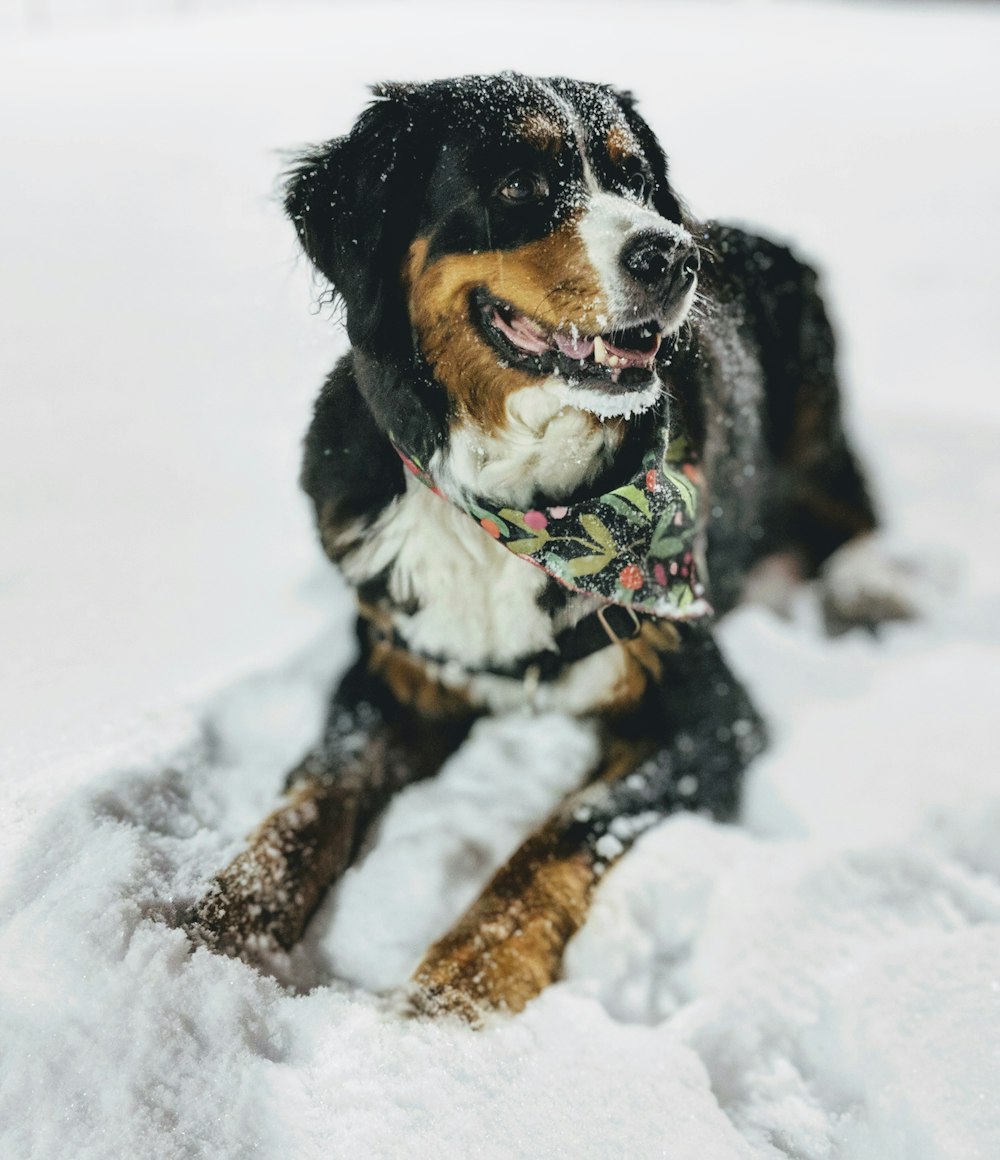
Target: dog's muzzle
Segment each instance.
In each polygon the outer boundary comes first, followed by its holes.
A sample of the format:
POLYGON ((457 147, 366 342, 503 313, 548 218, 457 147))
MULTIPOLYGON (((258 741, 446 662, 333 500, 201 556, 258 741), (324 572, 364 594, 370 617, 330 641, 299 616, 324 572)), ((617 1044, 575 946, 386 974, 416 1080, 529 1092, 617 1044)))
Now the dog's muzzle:
POLYGON ((619 264, 624 273, 648 300, 642 303, 643 312, 665 317, 678 309, 695 283, 701 264, 699 250, 695 244, 671 233, 649 229, 629 237, 621 251, 619 264))

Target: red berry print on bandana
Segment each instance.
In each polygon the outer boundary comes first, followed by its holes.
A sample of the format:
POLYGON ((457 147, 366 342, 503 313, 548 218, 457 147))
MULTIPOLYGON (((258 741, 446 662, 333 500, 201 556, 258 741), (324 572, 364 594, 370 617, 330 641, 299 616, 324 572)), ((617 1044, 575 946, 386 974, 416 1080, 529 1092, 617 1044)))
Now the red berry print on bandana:
POLYGON ((644 579, 641 569, 635 564, 628 564, 620 573, 619 578, 619 582, 624 588, 634 591, 640 589, 643 585, 644 579))
MULTIPOLYGON (((667 432, 661 432, 662 440, 649 449, 632 479, 605 494, 587 497, 574 503, 522 510, 490 506, 489 501, 471 497, 462 502, 444 496, 466 513, 492 538, 570 590, 668 619, 686 619, 705 615, 710 611, 703 595, 692 550, 697 532, 697 502, 701 471, 690 460, 686 441, 681 435, 666 443, 667 432)), ((405 453, 393 440, 407 470, 429 488, 440 494, 419 457, 405 453)))

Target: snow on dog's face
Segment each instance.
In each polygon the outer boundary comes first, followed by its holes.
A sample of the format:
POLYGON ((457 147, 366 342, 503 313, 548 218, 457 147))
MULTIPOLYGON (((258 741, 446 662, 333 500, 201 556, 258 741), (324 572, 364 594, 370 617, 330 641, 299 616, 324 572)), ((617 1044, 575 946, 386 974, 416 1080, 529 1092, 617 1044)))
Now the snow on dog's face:
POLYGON ((503 428, 511 395, 539 383, 559 381, 566 402, 602 416, 625 415, 646 409, 660 394, 659 370, 695 296, 699 255, 667 178, 665 156, 628 96, 599 85, 505 74, 378 89, 379 100, 363 114, 352 133, 307 157, 292 179, 287 204, 308 254, 345 299, 349 334, 355 346, 377 357, 420 357, 447 393, 449 415, 491 433, 503 428))

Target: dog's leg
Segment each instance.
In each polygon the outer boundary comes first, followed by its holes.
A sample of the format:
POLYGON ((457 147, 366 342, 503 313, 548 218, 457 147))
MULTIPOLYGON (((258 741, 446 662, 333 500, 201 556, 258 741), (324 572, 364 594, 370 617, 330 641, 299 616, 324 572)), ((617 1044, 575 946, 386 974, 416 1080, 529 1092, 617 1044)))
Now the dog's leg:
POLYGON ((250 960, 277 949, 288 949, 298 940, 328 887, 343 873, 357 853, 370 826, 393 793, 406 784, 433 774, 467 734, 472 715, 426 716, 394 701, 380 678, 373 676, 371 655, 347 674, 333 699, 322 743, 288 775, 284 802, 263 821, 234 860, 218 874, 183 923, 192 940, 220 952, 250 960))
MULTIPOLYGON (((840 387, 837 375, 835 341, 813 270, 800 265, 798 290, 794 302, 798 346, 790 386, 790 398, 771 395, 771 425, 779 440, 778 457, 789 478, 790 517, 788 531, 791 539, 804 554, 807 571, 813 574, 836 549, 853 538, 870 533, 877 525, 876 513, 865 478, 849 444, 842 420, 840 387), (773 407, 779 406, 783 414, 776 414, 773 407)), ((784 341, 794 342, 794 333, 785 335, 784 341)))
POLYGON ((919 610, 922 594, 912 568, 888 556, 875 536, 878 517, 865 480, 844 430, 835 362, 835 340, 811 270, 802 267, 798 323, 798 371, 785 428, 785 442, 779 454, 790 481, 790 537, 809 575, 819 573, 827 630, 834 634, 856 625, 872 628, 884 621, 912 618, 919 610))
POLYGON ((552 818, 520 847, 458 924, 430 949, 414 975, 411 1000, 418 1012, 452 1012, 476 1024, 489 1009, 518 1011, 557 977, 566 943, 584 922, 593 891, 605 872, 620 858, 639 834, 669 814, 682 809, 705 811, 720 819, 731 816, 737 805, 740 776, 747 763, 763 746, 763 726, 742 688, 729 671, 708 630, 684 626, 682 651, 664 659, 664 683, 650 686, 641 704, 626 717, 609 724, 603 761, 591 785, 568 798, 552 818))

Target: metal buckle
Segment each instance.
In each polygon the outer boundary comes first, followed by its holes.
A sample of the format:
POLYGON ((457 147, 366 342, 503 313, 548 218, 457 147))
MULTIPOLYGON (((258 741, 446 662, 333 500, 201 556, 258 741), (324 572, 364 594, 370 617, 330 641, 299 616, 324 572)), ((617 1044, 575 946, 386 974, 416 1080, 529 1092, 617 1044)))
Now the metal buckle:
POLYGON ((627 637, 619 637, 612 628, 607 619, 607 613, 608 609, 604 606, 599 607, 595 612, 609 639, 612 644, 621 644, 638 636, 641 631, 641 624, 637 615, 631 607, 626 605, 615 605, 628 613, 633 625, 633 631, 627 637))
POLYGON ((523 681, 523 688, 525 696, 530 705, 534 708, 536 699, 540 684, 541 676, 540 667, 536 664, 528 666, 524 674, 523 681))

